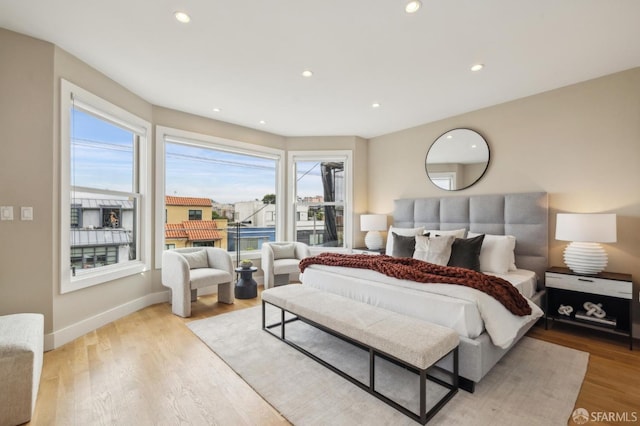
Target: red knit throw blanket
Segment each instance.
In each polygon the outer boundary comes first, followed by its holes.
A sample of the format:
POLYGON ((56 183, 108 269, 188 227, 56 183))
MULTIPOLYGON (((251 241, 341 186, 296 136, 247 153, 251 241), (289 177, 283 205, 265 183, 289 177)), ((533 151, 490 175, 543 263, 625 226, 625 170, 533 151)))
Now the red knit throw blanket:
POLYGON ((526 300, 514 286, 504 279, 463 268, 436 265, 412 258, 398 257, 393 257, 385 255, 323 253, 317 256, 305 258, 300 263, 300 269, 302 273, 309 266, 313 264, 348 267, 373 270, 391 277, 423 283, 441 283, 462 285, 482 291, 493 297, 501 303, 512 313, 519 316, 531 315, 531 308, 526 300))

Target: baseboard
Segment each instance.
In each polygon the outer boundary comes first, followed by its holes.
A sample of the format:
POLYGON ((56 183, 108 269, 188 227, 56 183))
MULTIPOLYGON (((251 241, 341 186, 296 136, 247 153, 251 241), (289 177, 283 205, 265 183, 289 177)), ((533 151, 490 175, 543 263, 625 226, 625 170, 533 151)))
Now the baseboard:
POLYGON ((75 339, 99 328, 107 324, 139 310, 154 304, 166 302, 170 300, 170 290, 150 294, 126 303, 91 317, 83 320, 59 330, 49 333, 44 336, 44 351, 55 349, 75 339))

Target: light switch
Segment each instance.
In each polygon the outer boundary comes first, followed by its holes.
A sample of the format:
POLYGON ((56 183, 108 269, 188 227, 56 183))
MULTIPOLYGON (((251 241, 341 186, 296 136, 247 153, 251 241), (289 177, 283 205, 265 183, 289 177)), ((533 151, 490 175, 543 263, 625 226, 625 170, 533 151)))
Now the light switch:
POLYGON ((26 221, 32 221, 33 219, 33 207, 21 207, 21 220, 26 221))
POLYGON ((0 220, 13 220, 13 206, 0 206, 0 220))

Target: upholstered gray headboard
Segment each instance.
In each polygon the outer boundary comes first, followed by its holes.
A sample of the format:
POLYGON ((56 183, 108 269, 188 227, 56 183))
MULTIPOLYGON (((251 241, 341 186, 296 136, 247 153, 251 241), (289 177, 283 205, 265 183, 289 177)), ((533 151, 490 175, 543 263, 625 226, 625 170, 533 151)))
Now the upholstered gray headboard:
POLYGON ((464 227, 471 232, 502 235, 512 235, 516 237, 515 259, 517 267, 534 271, 538 274, 539 289, 544 285, 544 273, 548 266, 548 196, 545 192, 490 195, 464 196, 405 199, 394 200, 394 227, 416 227, 423 226, 427 229, 453 230, 464 227))

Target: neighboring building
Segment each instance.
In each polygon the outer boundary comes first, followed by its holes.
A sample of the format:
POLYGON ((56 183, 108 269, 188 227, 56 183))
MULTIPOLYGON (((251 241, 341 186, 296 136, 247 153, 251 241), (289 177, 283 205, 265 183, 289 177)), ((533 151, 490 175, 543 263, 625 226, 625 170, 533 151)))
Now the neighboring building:
POLYGON ((128 200, 108 199, 73 199, 71 207, 70 253, 72 270, 85 269, 108 265, 127 261, 131 258, 135 258, 135 248, 132 231, 133 227, 134 207, 133 202, 128 200))
POLYGON ((212 202, 208 198, 165 196, 165 249, 205 246, 227 248, 227 219, 220 219, 212 220, 212 202))
POLYGON ((275 204, 265 204, 261 201, 252 201, 238 202, 233 205, 234 213, 233 218, 234 222, 229 230, 228 251, 236 251, 236 239, 240 241, 239 245, 242 251, 249 251, 261 249, 263 243, 269 241, 275 241, 275 204), (239 228, 236 228, 237 222, 241 222, 239 228), (235 234, 239 231, 239 235, 235 234))
POLYGON ((212 220, 212 201, 208 198, 169 196, 165 196, 165 223, 180 223, 186 220, 212 220))
POLYGON ((219 217, 228 219, 229 221, 233 221, 234 217, 234 213, 235 209, 233 204, 212 202, 212 211, 218 214, 219 217))
POLYGON ((315 204, 324 202, 324 197, 320 195, 315 195, 317 196, 313 196, 303 197, 303 198, 298 201, 300 201, 304 203, 315 204))

